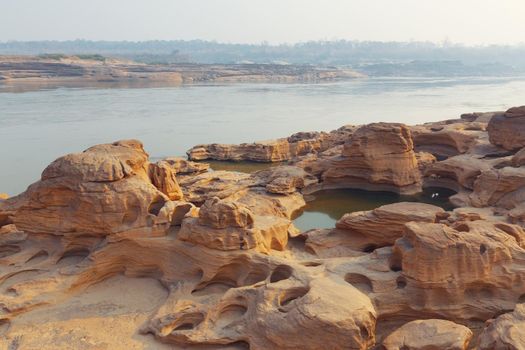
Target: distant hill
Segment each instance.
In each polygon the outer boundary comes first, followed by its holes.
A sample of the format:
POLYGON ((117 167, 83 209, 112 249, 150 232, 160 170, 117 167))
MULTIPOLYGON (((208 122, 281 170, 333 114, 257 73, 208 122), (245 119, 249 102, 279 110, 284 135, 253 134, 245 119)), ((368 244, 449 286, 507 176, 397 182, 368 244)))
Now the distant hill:
POLYGON ((349 41, 314 41, 291 45, 243 44, 230 44, 197 40, 187 41, 148 41, 140 42, 118 41, 96 41, 76 40, 68 41, 0 42, 0 54, 30 55, 51 54, 94 54, 129 59, 150 64, 189 63, 211 64, 254 63, 302 64, 348 66, 372 76, 424 76, 445 75, 486 76, 490 75, 501 76, 525 75, 525 45, 517 46, 468 46, 422 42, 371 42, 349 41))

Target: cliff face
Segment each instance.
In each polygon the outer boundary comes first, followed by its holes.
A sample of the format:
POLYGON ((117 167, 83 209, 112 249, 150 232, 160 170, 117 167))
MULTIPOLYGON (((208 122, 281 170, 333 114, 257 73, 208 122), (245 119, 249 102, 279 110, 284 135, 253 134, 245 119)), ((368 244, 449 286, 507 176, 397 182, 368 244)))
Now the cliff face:
POLYGON ((287 161, 291 163, 250 174, 225 171, 208 171, 205 165, 173 157, 152 164, 139 140, 127 140, 91 147, 83 152, 60 157, 43 171, 41 179, 15 198, 0 198, 0 343, 4 348, 37 349, 77 348, 100 349, 131 348, 326 349, 471 349, 523 349, 525 286, 525 168, 521 159, 525 145, 516 134, 521 129, 519 108, 502 113, 466 115, 460 119, 409 127, 399 124, 373 124, 360 127, 347 126, 330 133, 300 133, 281 140, 246 145, 198 146, 188 152, 194 158, 245 159, 250 156, 259 161, 287 161), (344 215, 333 228, 298 232, 290 218, 305 205, 304 194, 331 187, 360 187, 398 192, 436 185, 457 190, 452 200, 459 207, 450 212, 428 204, 402 202, 344 215), (512 135, 500 139, 501 129, 512 135))

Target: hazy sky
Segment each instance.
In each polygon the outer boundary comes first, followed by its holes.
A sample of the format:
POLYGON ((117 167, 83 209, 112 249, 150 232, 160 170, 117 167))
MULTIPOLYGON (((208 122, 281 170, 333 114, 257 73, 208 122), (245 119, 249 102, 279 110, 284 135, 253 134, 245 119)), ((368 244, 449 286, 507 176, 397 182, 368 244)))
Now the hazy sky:
POLYGON ((15 40, 54 40, 83 39, 102 40, 201 39, 243 43, 267 41, 271 43, 294 42, 323 39, 346 39, 395 41, 420 40, 441 41, 448 39, 453 42, 473 44, 525 42, 525 0, 258 0, 0 0, 0 41, 15 40))

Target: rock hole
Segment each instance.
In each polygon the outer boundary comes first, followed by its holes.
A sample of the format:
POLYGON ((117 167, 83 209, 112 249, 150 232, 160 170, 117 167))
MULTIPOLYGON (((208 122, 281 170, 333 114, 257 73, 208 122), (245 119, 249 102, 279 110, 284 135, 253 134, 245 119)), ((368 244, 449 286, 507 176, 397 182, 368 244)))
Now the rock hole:
POLYGON ((278 265, 272 273, 270 277, 270 283, 276 283, 276 282, 290 278, 292 274, 292 269, 290 266, 284 265, 278 265))
POLYGON ((403 289, 407 286, 407 282, 405 278, 401 276, 396 279, 396 284, 398 289, 403 289))
POLYGON ((43 250, 40 250, 38 253, 34 254, 31 258, 26 261, 26 264, 30 263, 33 264, 37 264, 47 259, 49 255, 48 255, 47 251, 43 250))
POLYGON ((7 319, 0 319, 0 336, 4 336, 6 334, 10 327, 10 321, 7 319))
POLYGON ((301 262, 301 265, 308 267, 315 267, 320 266, 324 263, 313 261, 308 261, 304 262, 301 262))
POLYGON ((378 246, 374 244, 369 244, 365 246, 365 247, 361 250, 366 253, 372 253, 376 248, 377 250, 378 246))
POLYGON ((369 330, 364 326, 360 326, 359 328, 361 339, 368 339, 370 336, 369 330))
POLYGON ((84 248, 75 248, 77 249, 72 249, 65 252, 62 256, 56 263, 58 265, 73 265, 78 263, 85 259, 85 258, 89 256, 90 252, 88 249, 84 248))
POLYGON ((494 293, 493 286, 488 284, 477 284, 479 285, 474 285, 470 287, 465 290, 465 295, 473 299, 485 299, 494 297, 494 293))
POLYGON ((457 231, 462 232, 468 232, 470 231, 470 227, 466 224, 464 223, 462 223, 457 225, 453 228, 457 231))
POLYGON ((210 282, 212 283, 207 283, 199 286, 192 291, 191 294, 198 297, 199 296, 206 296, 214 294, 223 294, 228 290, 234 286, 228 284, 217 282, 210 282))
POLYGON ((518 299, 517 303, 525 303, 525 294, 522 294, 518 299))
POLYGON ((397 254, 395 253, 390 257, 389 262, 389 267, 391 271, 396 272, 402 271, 402 260, 400 254, 397 254))
POLYGON ((486 253, 487 249, 487 248, 485 244, 481 244, 480 247, 480 254, 482 254, 482 255, 486 253))
POLYGON ((371 280, 366 276, 361 274, 355 273, 347 273, 344 278, 346 282, 350 284, 362 292, 366 294, 373 292, 373 288, 371 280))
POLYGON ((309 288, 305 287, 296 287, 298 288, 293 288, 283 291, 279 297, 278 304, 279 302, 279 311, 283 312, 287 312, 289 308, 282 308, 288 306, 293 302, 303 297, 309 292, 309 288))
POLYGON ((243 286, 252 285, 262 281, 266 280, 269 274, 268 267, 264 265, 263 265, 258 264, 253 266, 251 270, 248 273, 241 284, 243 286))
POLYGON ((242 305, 233 304, 227 306, 223 308, 216 323, 219 328, 225 327, 237 321, 247 312, 247 308, 242 305))
POLYGON ((162 196, 157 196, 151 203, 148 208, 148 213, 149 213, 156 216, 158 215, 160 211, 163 207, 165 205, 166 201, 162 196))
POLYGON ((2 258, 16 254, 20 252, 21 250, 21 248, 15 245, 3 245, 5 246, 0 246, 0 258, 2 258))
POLYGON ((246 341, 244 341, 240 340, 242 341, 238 341, 231 343, 227 344, 228 348, 232 349, 245 350, 249 350, 250 348, 250 344, 246 341))
POLYGON ((204 316, 200 313, 189 313, 182 316, 176 321, 175 326, 172 332, 183 331, 191 330, 198 326, 204 319, 204 316))

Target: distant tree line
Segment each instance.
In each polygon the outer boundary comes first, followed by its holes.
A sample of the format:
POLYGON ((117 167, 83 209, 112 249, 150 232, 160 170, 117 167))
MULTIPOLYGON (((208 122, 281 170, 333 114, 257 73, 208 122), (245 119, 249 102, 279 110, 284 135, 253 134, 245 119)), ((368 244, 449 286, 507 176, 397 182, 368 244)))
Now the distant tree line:
POLYGON ((337 41, 314 41, 295 44, 269 45, 265 43, 259 44, 232 44, 198 40, 184 41, 99 41, 75 40, 73 41, 42 41, 22 42, 18 41, 0 42, 0 54, 23 54, 32 55, 55 54, 88 55, 99 55, 125 58, 153 64, 180 63, 198 63, 202 64, 221 63, 261 63, 306 64, 347 66, 360 69, 374 75, 394 75, 413 74, 418 72, 429 71, 439 74, 447 73, 457 75, 467 74, 472 75, 511 75, 525 73, 525 45, 507 46, 500 45, 484 46, 468 46, 445 43, 439 44, 428 42, 382 42, 341 40, 337 41))

